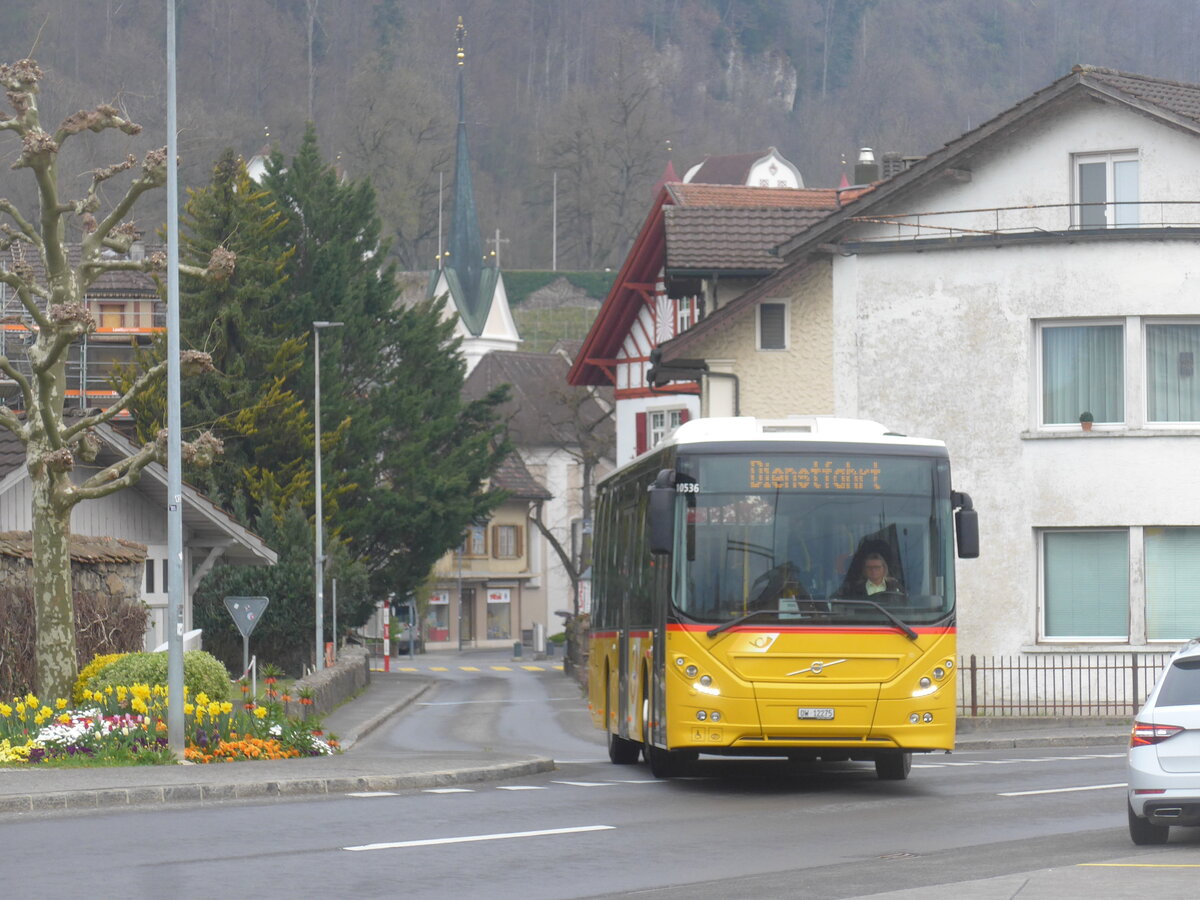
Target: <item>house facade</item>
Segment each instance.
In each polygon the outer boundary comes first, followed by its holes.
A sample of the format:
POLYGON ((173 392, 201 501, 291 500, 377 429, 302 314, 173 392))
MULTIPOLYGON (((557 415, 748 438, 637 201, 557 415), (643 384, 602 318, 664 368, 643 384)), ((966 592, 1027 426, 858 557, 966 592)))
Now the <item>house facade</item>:
POLYGON ((449 625, 425 632, 426 643, 436 647, 440 636, 452 645, 509 646, 542 624, 550 635, 562 630, 561 612, 574 612, 574 585, 555 542, 577 570, 590 517, 584 501, 595 481, 612 470, 612 408, 605 392, 565 386, 570 363, 568 350, 548 353, 496 352, 485 355, 466 379, 463 394, 470 399, 479 399, 500 385, 509 385, 510 399, 499 411, 516 449, 493 478, 490 486, 509 492, 509 497, 488 522, 470 525, 462 545, 442 558, 435 570, 436 588, 425 616, 446 617, 449 625), (496 605, 510 602, 511 626, 507 631, 496 627, 501 617, 496 605))
MULTIPOLYGON (((742 387, 742 413, 765 416, 820 413, 876 419, 897 431, 946 440, 957 488, 971 493, 980 517, 981 557, 959 565, 960 650, 1064 662, 1161 651, 1200 634, 1200 609, 1189 589, 1200 569, 1200 483, 1190 462, 1200 439, 1200 386, 1194 373, 1200 338, 1194 283, 1200 262, 1200 194, 1189 175, 1200 161, 1200 86, 1078 66, 1071 73, 893 177, 780 246, 785 267, 756 285, 723 311, 662 348, 663 363, 731 358, 742 387), (791 360, 821 360, 825 380, 810 398, 771 380, 754 332, 762 308, 781 303, 802 327, 789 331, 791 360)), ((706 412, 729 414, 730 405, 709 401, 706 412)))
MULTIPOLYGON (((71 533, 89 538, 117 538, 146 547, 139 593, 148 610, 145 649, 155 649, 167 640, 167 512, 168 498, 166 469, 158 463, 150 463, 135 485, 102 498, 78 504, 71 513, 71 533)), ((183 485, 183 612, 185 632, 192 630, 192 599, 195 588, 218 561, 241 565, 274 565, 277 555, 257 537, 191 487, 183 485)), ((24 446, 6 429, 0 429, 0 532, 29 532, 32 527, 32 484, 25 464, 24 446)), ((95 463, 77 463, 74 476, 82 481, 118 459, 134 454, 134 445, 109 425, 100 425, 94 430, 102 445, 95 463)))
MULTIPOLYGON (((755 392, 747 391, 735 351, 706 353, 705 360, 687 360, 677 353, 665 373, 655 351, 736 302, 741 295, 784 266, 774 247, 818 222, 863 193, 863 188, 844 190, 669 182, 659 186, 649 213, 569 373, 570 384, 613 386, 616 406, 616 460, 621 465, 653 446, 675 427, 693 416, 711 414, 710 407, 750 413, 758 402, 755 392)), ((829 328, 828 311, 779 303, 765 306, 746 327, 754 329, 753 340, 764 352, 756 361, 758 375, 784 389, 802 382, 806 394, 829 393, 829 359, 806 355, 798 361, 791 352, 805 328, 829 328), (799 381, 795 377, 798 363, 804 370, 799 381)), ((803 277, 828 285, 828 277, 808 272, 803 277)), ((714 165, 708 159, 698 173, 714 165)))

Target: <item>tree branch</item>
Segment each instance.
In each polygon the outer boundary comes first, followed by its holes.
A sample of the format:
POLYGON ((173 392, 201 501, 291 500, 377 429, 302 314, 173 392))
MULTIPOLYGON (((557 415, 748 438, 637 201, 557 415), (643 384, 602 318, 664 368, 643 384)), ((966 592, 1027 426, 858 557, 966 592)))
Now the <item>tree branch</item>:
POLYGON ((5 356, 0 356, 0 372, 4 373, 18 385, 24 398, 26 408, 30 408, 33 400, 32 391, 32 386, 26 377, 14 367, 9 359, 5 356))
POLYGON ((151 463, 157 459, 158 447, 156 442, 146 443, 136 453, 105 468, 74 488, 70 493, 71 504, 75 504, 84 500, 99 499, 136 483, 140 478, 141 472, 151 463))
POLYGON ((110 421, 126 409, 131 401, 145 388, 166 373, 167 365, 165 359, 144 371, 140 375, 120 397, 101 412, 74 420, 73 424, 62 432, 63 440, 69 440, 82 431, 110 421))

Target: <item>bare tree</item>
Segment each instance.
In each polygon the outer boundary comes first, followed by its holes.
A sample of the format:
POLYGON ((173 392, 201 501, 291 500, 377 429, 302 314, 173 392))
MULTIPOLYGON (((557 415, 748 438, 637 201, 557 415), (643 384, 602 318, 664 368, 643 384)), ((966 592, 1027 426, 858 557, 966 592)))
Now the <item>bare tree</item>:
MULTIPOLYGON (((23 442, 32 485, 33 565, 36 642, 36 688, 44 697, 69 696, 77 667, 69 542, 71 509, 82 501, 100 498, 135 483, 147 464, 165 459, 165 431, 129 457, 77 481, 72 474, 76 461, 94 462, 100 445, 93 428, 114 418, 145 388, 165 373, 165 362, 143 371, 121 397, 105 410, 64 418, 68 347, 97 327, 84 301, 88 287, 107 272, 163 270, 166 261, 161 253, 140 261, 104 251, 127 254, 136 233, 132 222, 124 221, 140 196, 166 183, 166 148, 148 152, 120 198, 100 218, 102 186, 138 165, 134 157, 91 172, 91 182, 82 197, 68 200, 59 190, 58 156, 64 142, 87 129, 97 134, 112 129, 136 136, 142 129, 106 104, 68 116, 52 134, 42 128, 37 100, 42 72, 34 60, 27 59, 0 66, 0 79, 14 113, 0 112, 0 131, 14 132, 22 141, 14 169, 30 169, 36 182, 40 206, 37 217, 27 217, 11 202, 0 197, 0 251, 11 257, 11 265, 0 265, 0 281, 16 295, 24 311, 22 321, 35 337, 27 352, 27 368, 0 354, 0 370, 16 384, 25 414, 0 403, 0 422, 23 442), (72 263, 66 238, 68 222, 82 232, 78 260, 72 263), (37 256, 38 268, 27 262, 28 253, 37 256)), ((203 464, 220 451, 220 442, 207 433, 184 447, 184 457, 203 464)), ((190 274, 221 277, 233 271, 233 254, 217 247, 206 270, 188 267, 190 274)), ((212 370, 209 355, 188 350, 182 361, 183 374, 212 370)))

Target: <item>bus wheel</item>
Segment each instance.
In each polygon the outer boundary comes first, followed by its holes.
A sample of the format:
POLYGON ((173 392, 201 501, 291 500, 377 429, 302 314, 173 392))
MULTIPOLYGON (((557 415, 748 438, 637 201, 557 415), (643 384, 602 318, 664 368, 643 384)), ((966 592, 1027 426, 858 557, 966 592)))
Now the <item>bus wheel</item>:
POLYGON ((644 753, 649 764, 650 769, 654 777, 662 779, 676 777, 686 774, 688 768, 698 757, 698 753, 678 750, 672 751, 645 744, 644 753))
POLYGON ((635 741, 620 737, 612 732, 608 732, 608 752, 611 763, 622 765, 628 765, 638 762, 641 751, 641 745, 635 741))
POLYGON ((912 753, 908 751, 898 751, 879 755, 875 761, 875 765, 878 778, 882 780, 906 780, 910 772, 912 761, 912 753))

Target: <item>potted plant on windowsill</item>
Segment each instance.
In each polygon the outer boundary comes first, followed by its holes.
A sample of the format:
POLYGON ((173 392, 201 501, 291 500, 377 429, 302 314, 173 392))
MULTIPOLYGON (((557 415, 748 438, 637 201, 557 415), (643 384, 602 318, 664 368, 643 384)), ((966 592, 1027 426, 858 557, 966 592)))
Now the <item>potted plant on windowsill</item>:
POLYGON ((1081 413, 1079 419, 1081 426, 1084 431, 1091 431, 1093 427, 1094 418, 1091 412, 1086 411, 1081 413))

